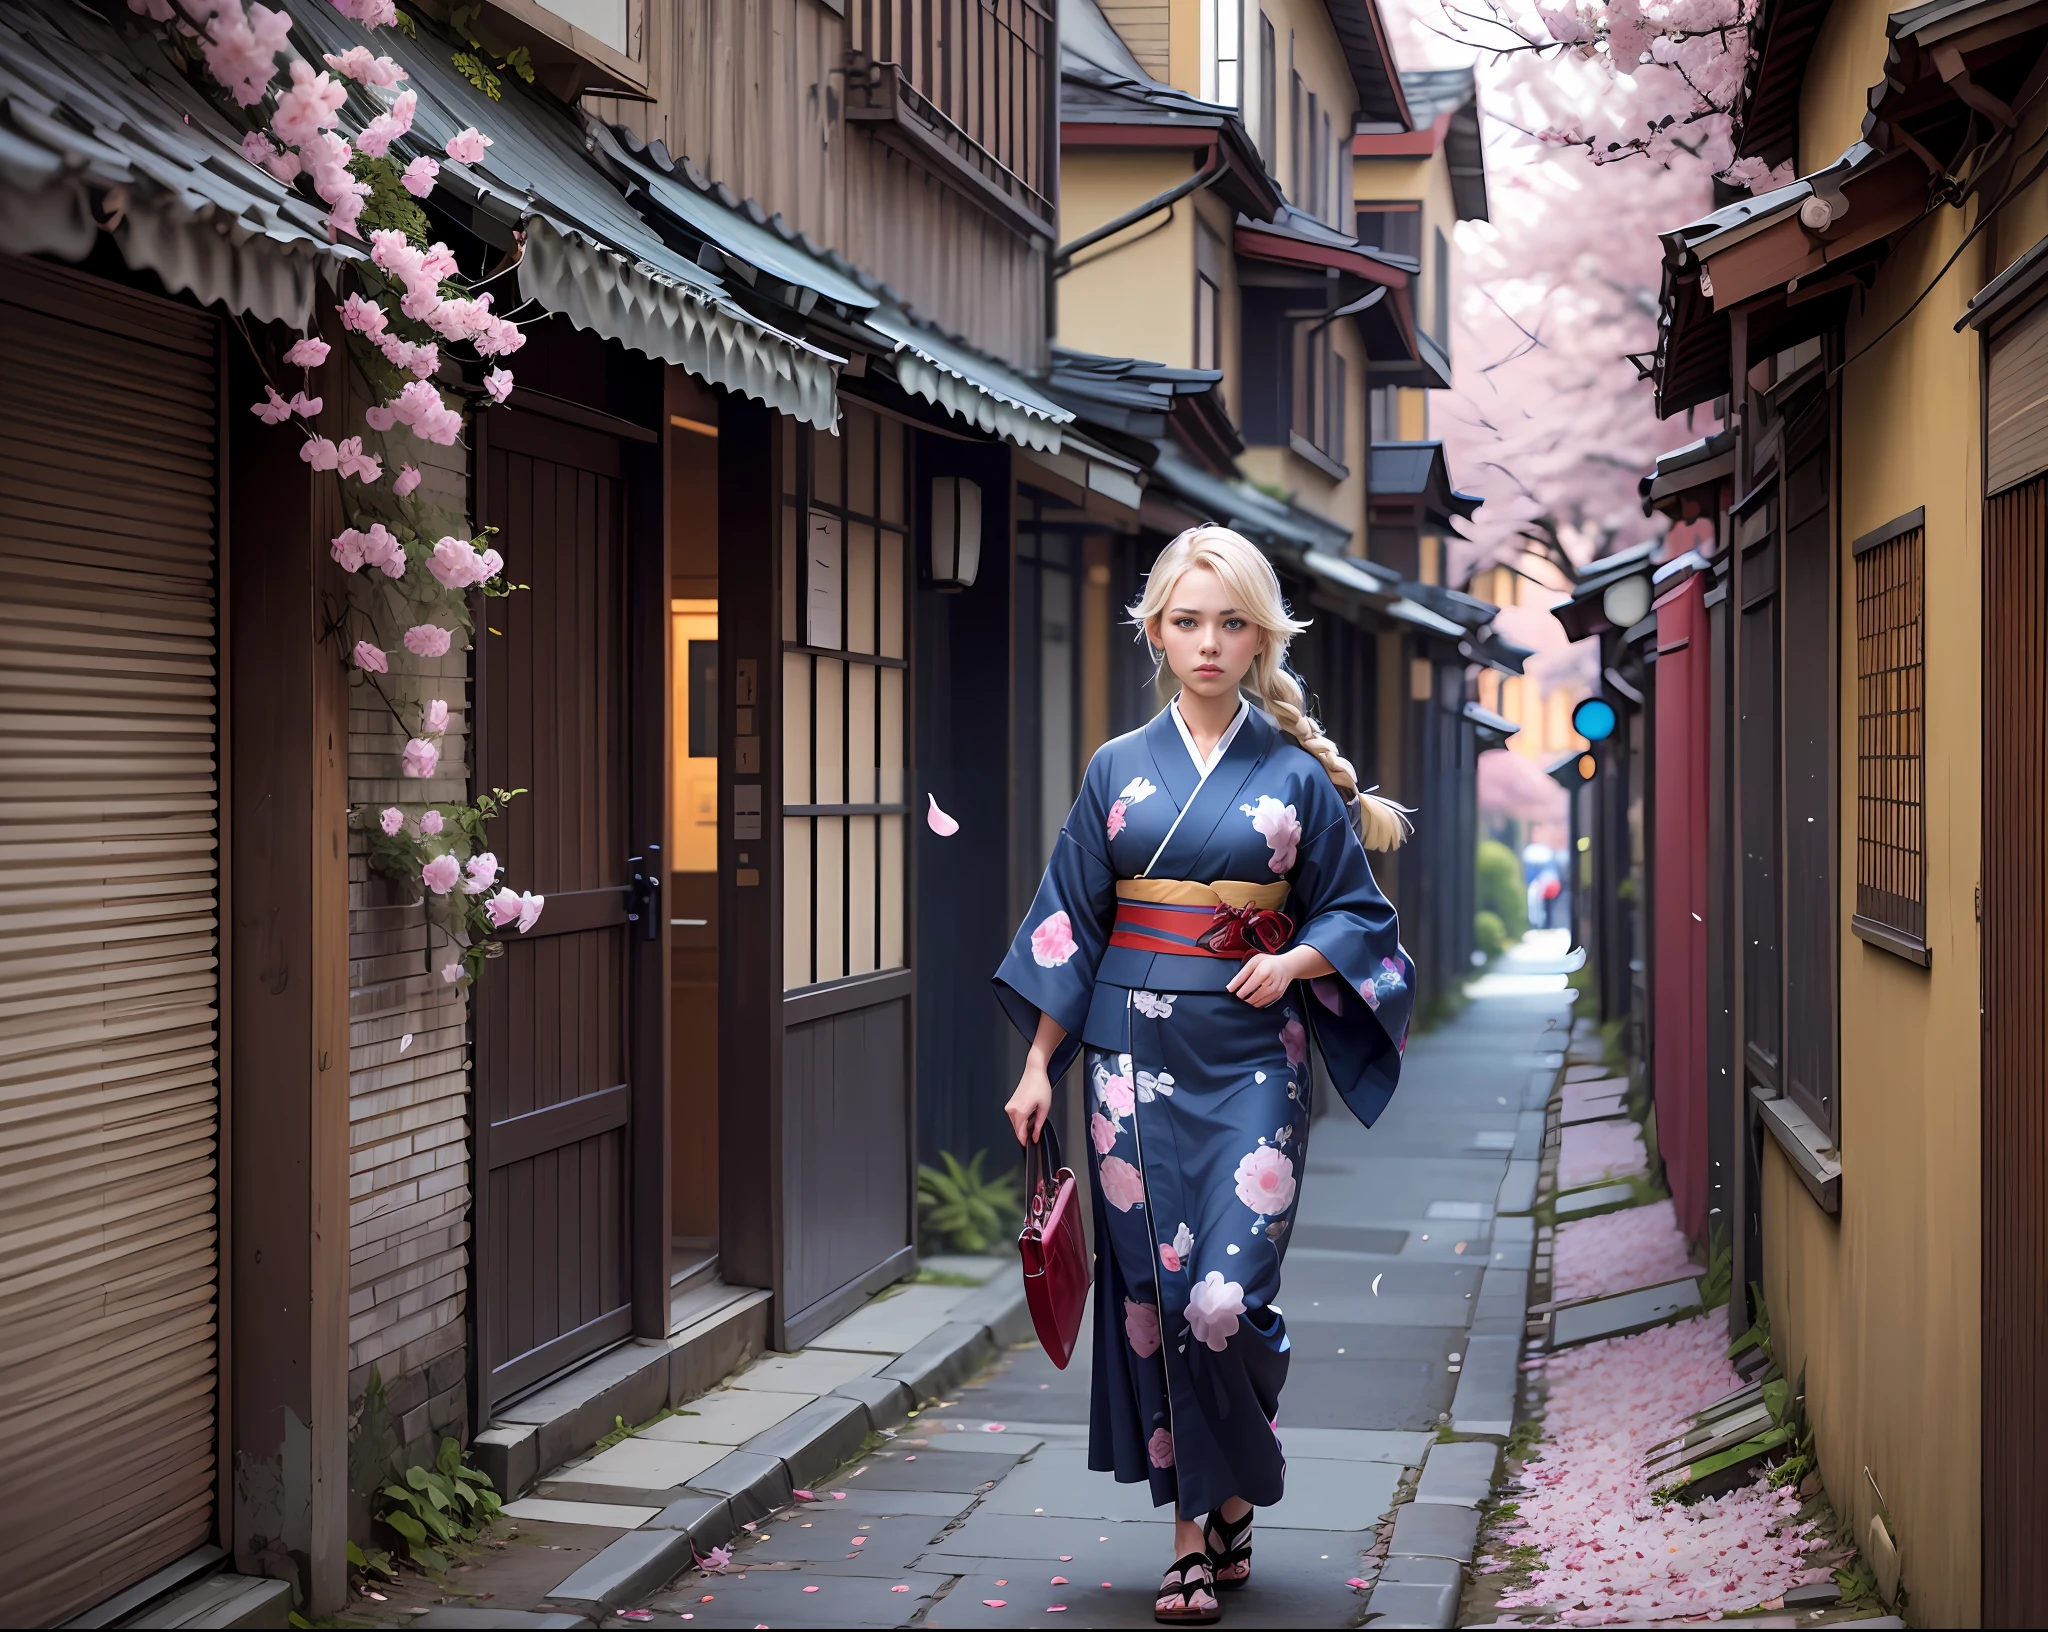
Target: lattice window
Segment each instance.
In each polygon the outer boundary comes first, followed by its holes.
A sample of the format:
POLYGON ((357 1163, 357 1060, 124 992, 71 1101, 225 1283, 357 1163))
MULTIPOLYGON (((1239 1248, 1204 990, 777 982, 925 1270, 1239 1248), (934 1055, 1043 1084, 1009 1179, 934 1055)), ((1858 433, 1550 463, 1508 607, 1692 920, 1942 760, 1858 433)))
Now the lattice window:
POLYGON ((1916 511, 1857 541, 1854 552, 1857 635, 1857 902, 1853 924, 1859 937, 1920 963, 1927 962, 1925 890, 1924 583, 1924 512, 1916 511))

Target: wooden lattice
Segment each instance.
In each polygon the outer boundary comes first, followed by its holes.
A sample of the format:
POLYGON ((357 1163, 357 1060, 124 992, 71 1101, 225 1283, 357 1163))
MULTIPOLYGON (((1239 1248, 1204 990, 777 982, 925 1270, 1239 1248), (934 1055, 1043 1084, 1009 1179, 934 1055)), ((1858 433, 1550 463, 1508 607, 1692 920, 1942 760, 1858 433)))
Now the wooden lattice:
POLYGON ((1857 914, 1860 927, 1899 937, 1910 948, 1924 948, 1925 937, 1924 526, 1915 526, 1858 550, 1854 568, 1857 618, 1857 914))

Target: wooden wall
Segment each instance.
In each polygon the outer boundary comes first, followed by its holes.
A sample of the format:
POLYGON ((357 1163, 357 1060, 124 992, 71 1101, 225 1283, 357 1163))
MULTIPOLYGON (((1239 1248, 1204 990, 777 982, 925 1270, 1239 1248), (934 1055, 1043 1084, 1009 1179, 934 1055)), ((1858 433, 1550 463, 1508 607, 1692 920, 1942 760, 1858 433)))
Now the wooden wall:
POLYGON ((587 96, 585 108, 647 140, 662 139, 676 158, 690 157, 706 175, 882 280, 921 315, 1022 369, 1042 366, 1046 342, 1046 252, 918 165, 843 121, 846 22, 818 0, 692 0, 685 6, 650 8, 651 103, 587 96))

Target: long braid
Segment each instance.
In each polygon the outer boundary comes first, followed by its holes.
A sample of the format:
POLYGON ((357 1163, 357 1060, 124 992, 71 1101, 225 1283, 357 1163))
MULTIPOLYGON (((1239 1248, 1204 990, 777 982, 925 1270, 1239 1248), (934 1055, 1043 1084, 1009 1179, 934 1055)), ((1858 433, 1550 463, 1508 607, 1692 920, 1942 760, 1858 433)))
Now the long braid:
POLYGON ((1361 838, 1368 851, 1387 852, 1397 848, 1413 829, 1405 808, 1359 786, 1355 769, 1304 707, 1305 698, 1299 683, 1284 665, 1284 645, 1270 641, 1253 666, 1253 676, 1263 703, 1279 726, 1297 738, 1302 748, 1320 762, 1340 793, 1359 806, 1361 838))

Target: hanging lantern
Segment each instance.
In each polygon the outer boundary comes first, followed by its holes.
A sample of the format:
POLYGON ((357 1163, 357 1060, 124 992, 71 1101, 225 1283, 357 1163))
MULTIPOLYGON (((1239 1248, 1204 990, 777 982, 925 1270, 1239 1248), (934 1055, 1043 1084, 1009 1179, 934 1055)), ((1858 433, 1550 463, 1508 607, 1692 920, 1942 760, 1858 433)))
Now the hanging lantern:
POLYGON ((981 490, 976 482, 963 477, 937 477, 932 480, 929 512, 930 532, 930 576, 933 587, 941 591, 958 591, 972 586, 976 580, 981 553, 982 533, 981 490))

